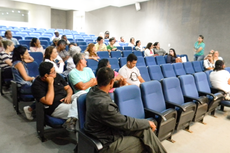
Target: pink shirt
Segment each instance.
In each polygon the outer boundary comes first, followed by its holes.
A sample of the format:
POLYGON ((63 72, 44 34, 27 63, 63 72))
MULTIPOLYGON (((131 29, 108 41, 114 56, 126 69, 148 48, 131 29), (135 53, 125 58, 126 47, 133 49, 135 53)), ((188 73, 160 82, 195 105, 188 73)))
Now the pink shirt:
POLYGON ((38 48, 36 47, 30 47, 30 51, 33 52, 42 52, 44 55, 44 50, 42 46, 38 48))
MULTIPOLYGON (((120 74, 118 72, 114 71, 114 77, 118 76, 120 74)), ((116 88, 111 88, 113 89, 110 89, 109 93, 113 93, 115 89, 116 88)))

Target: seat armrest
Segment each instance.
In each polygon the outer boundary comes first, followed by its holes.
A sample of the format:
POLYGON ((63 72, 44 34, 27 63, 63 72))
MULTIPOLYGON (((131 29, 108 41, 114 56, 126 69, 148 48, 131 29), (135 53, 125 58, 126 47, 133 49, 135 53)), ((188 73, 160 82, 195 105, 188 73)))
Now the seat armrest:
POLYGON ((213 97, 213 99, 215 99, 215 95, 214 94, 201 91, 198 91, 199 95, 200 96, 204 96, 208 95, 213 97))
POLYGON ((216 98, 217 99, 224 98, 224 96, 222 92, 218 92, 214 94, 216 98))
POLYGON ((159 116, 165 121, 167 121, 167 119, 160 113, 150 109, 146 108, 144 108, 145 112, 147 115, 145 116, 150 116, 150 114, 152 118, 154 115, 158 115, 159 116))
POLYGON ((194 101, 196 101, 200 104, 203 104, 203 102, 197 98, 192 97, 188 96, 184 96, 184 98, 190 101, 196 100, 194 101))
POLYGON ((211 87, 210 88, 212 93, 220 92, 224 94, 225 94, 227 93, 223 90, 217 88, 211 87))
POLYGON ((186 110, 186 108, 184 108, 177 104, 172 102, 166 101, 166 105, 170 108, 173 108, 178 107, 183 111, 185 112, 186 110))
POLYGON ((20 83, 13 80, 11 80, 11 83, 16 85, 16 86, 20 88, 22 85, 20 83))
POLYGON ((101 150, 103 147, 102 143, 98 140, 94 138, 93 138, 87 134, 82 130, 80 130, 78 131, 79 137, 79 144, 81 140, 86 141, 84 142, 90 145, 88 146, 93 146, 97 151, 101 150))

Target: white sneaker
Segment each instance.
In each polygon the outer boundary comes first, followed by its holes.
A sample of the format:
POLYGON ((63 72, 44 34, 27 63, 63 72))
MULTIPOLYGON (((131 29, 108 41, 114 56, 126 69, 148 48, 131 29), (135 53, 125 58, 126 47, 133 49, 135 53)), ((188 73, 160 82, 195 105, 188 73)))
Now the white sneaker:
POLYGON ((31 106, 26 106, 23 108, 27 119, 29 120, 33 120, 32 111, 30 111, 27 109, 31 106))

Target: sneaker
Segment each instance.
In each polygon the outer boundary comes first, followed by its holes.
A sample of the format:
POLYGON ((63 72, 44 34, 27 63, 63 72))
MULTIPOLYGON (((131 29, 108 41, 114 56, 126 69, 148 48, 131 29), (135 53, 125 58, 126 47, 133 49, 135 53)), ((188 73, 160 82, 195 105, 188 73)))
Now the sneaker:
POLYGON ((62 125, 67 131, 74 132, 76 131, 75 127, 77 119, 72 117, 70 117, 70 119, 69 117, 63 125, 62 125))
POLYGON ((29 120, 33 120, 32 111, 30 111, 27 109, 31 106, 26 106, 23 108, 27 119, 29 120))

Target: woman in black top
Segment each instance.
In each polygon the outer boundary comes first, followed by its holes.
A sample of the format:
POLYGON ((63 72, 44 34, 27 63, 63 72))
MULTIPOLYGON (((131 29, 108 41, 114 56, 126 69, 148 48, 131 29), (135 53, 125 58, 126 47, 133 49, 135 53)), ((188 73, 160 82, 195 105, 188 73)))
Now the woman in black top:
POLYGON ((176 63, 176 60, 177 56, 175 50, 172 48, 170 48, 169 53, 167 57, 167 61, 165 62, 170 63, 176 63))

